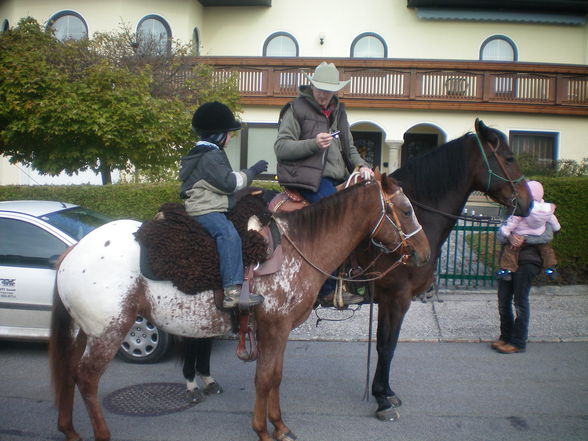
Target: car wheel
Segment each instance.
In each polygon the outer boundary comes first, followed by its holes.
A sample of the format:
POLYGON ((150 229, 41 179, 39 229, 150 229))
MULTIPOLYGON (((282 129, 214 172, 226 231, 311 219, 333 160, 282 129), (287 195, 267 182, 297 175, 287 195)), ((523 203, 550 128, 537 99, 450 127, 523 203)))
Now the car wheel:
POLYGON ((118 357, 127 362, 143 364, 159 362, 167 352, 170 345, 170 335, 160 330, 154 325, 146 319, 141 316, 137 316, 136 320, 126 336, 118 352, 118 357))

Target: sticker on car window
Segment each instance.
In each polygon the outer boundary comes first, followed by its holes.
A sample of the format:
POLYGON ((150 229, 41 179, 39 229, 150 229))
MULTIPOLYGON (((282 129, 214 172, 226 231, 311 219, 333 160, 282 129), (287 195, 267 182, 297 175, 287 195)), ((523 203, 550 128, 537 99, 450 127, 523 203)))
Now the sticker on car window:
POLYGON ((0 298, 16 298, 16 279, 12 279, 0 278, 0 298))

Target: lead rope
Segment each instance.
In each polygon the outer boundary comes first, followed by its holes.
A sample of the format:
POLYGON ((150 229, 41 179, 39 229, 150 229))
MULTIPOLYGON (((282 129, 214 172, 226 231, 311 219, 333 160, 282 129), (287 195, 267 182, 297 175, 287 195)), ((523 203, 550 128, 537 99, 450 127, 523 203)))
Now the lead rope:
POLYGON ((368 285, 368 292, 370 304, 369 320, 368 329, 368 342, 366 374, 366 379, 364 393, 362 400, 368 402, 370 394, 369 387, 370 378, 371 362, 371 349, 372 345, 373 323, 374 299, 375 284, 372 280, 368 285))

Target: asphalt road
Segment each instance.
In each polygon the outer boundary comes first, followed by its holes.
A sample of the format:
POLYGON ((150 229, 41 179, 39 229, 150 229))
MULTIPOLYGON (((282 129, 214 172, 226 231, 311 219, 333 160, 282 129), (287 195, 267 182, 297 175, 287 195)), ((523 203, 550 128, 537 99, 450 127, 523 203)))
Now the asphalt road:
MULTIPOLYGON (((282 408, 285 421, 301 441, 382 441, 386 440, 427 441, 453 440, 566 441, 588 440, 588 342, 552 343, 530 343, 526 354, 498 355, 484 343, 440 343, 428 342, 400 343, 393 367, 393 387, 404 402, 397 422, 381 422, 374 418, 375 400, 362 401, 365 375, 366 342, 343 342, 291 341, 288 346, 282 386, 282 408)), ((161 416, 125 416, 104 411, 115 441, 253 441, 257 439, 250 426, 254 389, 253 385, 254 363, 243 363, 234 357, 235 341, 217 341, 213 357, 213 374, 226 391, 186 410, 161 416)), ((0 441, 40 441, 64 439, 56 428, 57 413, 53 406, 45 344, 0 343, 0 441)), ((156 365, 131 365, 115 360, 102 378, 100 398, 129 385, 157 382, 182 383, 181 367, 176 360, 170 359, 156 365)), ((77 430, 86 440, 93 439, 85 410, 78 396, 74 418, 77 430)))

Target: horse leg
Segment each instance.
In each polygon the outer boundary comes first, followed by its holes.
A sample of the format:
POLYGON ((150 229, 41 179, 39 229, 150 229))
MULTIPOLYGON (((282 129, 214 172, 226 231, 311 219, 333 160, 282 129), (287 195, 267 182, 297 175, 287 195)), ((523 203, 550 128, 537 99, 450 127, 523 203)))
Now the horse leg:
POLYGON ((379 419, 386 420, 394 420, 398 418, 398 414, 394 409, 402 404, 401 400, 394 393, 389 384, 390 369, 395 350, 397 345, 402 323, 406 312, 411 303, 401 300, 391 301, 387 299, 380 302, 378 306, 378 319, 377 342, 378 362, 372 385, 372 394, 376 399, 378 406, 376 414, 379 419))
POLYGON ((78 363, 83 353, 86 343, 86 335, 80 330, 71 351, 67 356, 64 367, 67 371, 63 382, 60 387, 58 407, 58 430, 62 432, 65 436, 67 441, 75 441, 82 440, 80 436, 75 430, 73 426, 73 409, 75 393, 75 384, 74 373, 75 367, 78 363))
POLYGON ((111 435, 103 415, 102 411, 98 398, 98 386, 100 378, 106 369, 107 365, 114 357, 124 338, 127 329, 125 326, 125 331, 119 330, 109 330, 109 339, 89 336, 85 352, 77 366, 76 373, 76 383, 84 401, 94 431, 95 441, 110 441, 111 435))
POLYGON ((203 390, 204 394, 209 395, 219 394, 223 392, 223 388, 218 383, 210 374, 210 360, 212 349, 213 338, 202 338, 198 340, 197 348, 196 371, 204 384, 204 388, 203 390))
POLYGON ((187 389, 186 394, 189 401, 196 403, 200 403, 209 395, 219 394, 223 392, 222 388, 210 374, 210 360, 213 338, 199 338, 197 339, 189 338, 184 339, 184 353, 183 374, 186 381, 187 389), (200 389, 195 378, 197 373, 204 385, 203 391, 200 389))
POLYGON ((183 375, 186 381, 186 397, 188 401, 195 403, 201 403, 205 398, 205 396, 199 388, 195 378, 196 376, 196 367, 195 367, 197 356, 199 339, 185 338, 183 345, 183 375))
POLYGON ((271 441, 267 428, 267 417, 275 428, 273 437, 280 441, 288 441, 296 439, 282 420, 280 407, 279 390, 282 376, 284 353, 289 331, 284 325, 272 323, 264 326, 258 325, 258 332, 259 356, 257 363, 255 381, 256 395, 253 413, 252 428, 258 435, 260 441, 271 441), (271 337, 266 329, 271 331, 271 337))
POLYGON ((276 359, 273 370, 273 378, 272 385, 269 391, 268 398, 268 417, 274 428, 274 433, 273 435, 275 439, 287 441, 297 439, 284 423, 282 419, 280 401, 280 388, 283 370, 284 351, 282 351, 281 356, 276 359))

